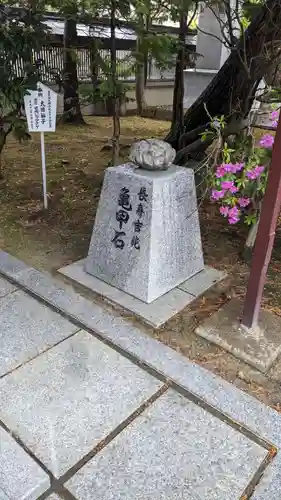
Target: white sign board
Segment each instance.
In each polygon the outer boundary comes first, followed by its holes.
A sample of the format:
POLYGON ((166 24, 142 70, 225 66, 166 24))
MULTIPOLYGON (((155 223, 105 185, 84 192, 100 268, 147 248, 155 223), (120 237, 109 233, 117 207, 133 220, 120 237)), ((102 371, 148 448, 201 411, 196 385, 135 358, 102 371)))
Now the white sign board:
POLYGON ((55 132, 56 126, 57 93, 40 82, 37 82, 37 90, 28 90, 29 93, 24 96, 24 103, 29 132, 41 132, 41 145, 42 167, 43 190, 44 198, 44 207, 46 210, 48 206, 47 189, 46 169, 45 160, 45 151, 44 132, 55 132))
POLYGON ((29 94, 24 95, 24 102, 29 132, 55 132, 56 126, 57 93, 43 84, 39 82, 37 84, 37 90, 28 90, 29 94))

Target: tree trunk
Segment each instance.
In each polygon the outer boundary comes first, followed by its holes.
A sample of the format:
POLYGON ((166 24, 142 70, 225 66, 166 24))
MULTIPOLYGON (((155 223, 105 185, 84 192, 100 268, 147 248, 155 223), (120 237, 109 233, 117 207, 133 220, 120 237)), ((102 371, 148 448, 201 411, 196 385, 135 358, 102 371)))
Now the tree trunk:
POLYGON ((111 68, 111 73, 113 94, 112 99, 113 104, 112 109, 113 126, 112 147, 112 165, 117 165, 119 157, 120 123, 119 108, 117 96, 117 86, 116 63, 116 32, 115 34, 116 26, 116 0, 111 0, 111 18, 110 22, 111 30, 111 44, 110 48, 111 68))
POLYGON ((10 126, 6 132, 2 126, 0 129, 0 179, 1 181, 4 177, 2 169, 2 153, 5 146, 8 134, 12 131, 12 126, 10 126))
POLYGON ((143 62, 140 62, 136 64, 136 85, 135 83, 136 99, 137 109, 138 115, 142 116, 144 110, 146 106, 145 95, 145 66, 143 62))
POLYGON ((272 87, 280 87, 280 61, 277 62, 279 63, 275 65, 270 68, 266 73, 264 78, 267 85, 271 86, 272 87))
POLYGON ((91 74, 91 80, 93 87, 94 91, 96 87, 98 82, 98 74, 99 70, 98 59, 99 54, 98 53, 98 43, 96 39, 91 40, 90 54, 91 74))
POLYGON ((243 257, 246 262, 250 263, 252 258, 253 251, 255 244, 258 228, 259 223, 259 219, 258 218, 257 222, 250 227, 248 235, 246 240, 245 245, 243 252, 243 257))
POLYGON ((6 138, 1 136, 0 134, 0 179, 1 181, 4 177, 2 169, 2 153, 5 143, 6 138))
MULTIPOLYGON (((191 143, 201 138, 200 133, 209 126, 210 117, 224 115, 227 121, 244 119, 248 115, 252 105, 257 86, 264 75, 276 62, 280 54, 281 24, 281 0, 269 0, 260 10, 249 26, 243 37, 233 49, 230 55, 218 73, 186 113, 184 119, 185 134, 181 137, 181 132, 179 128, 170 132, 165 139, 177 150, 188 147, 191 143), (189 132, 198 129, 198 133, 190 137, 189 132)), ((202 142, 197 148, 202 147, 202 142)))
POLYGON ((63 123, 81 124, 85 124, 81 111, 78 92, 78 81, 77 70, 76 51, 75 51, 77 39, 77 33, 76 18, 65 18, 64 39, 64 65, 63 78, 64 100, 64 113, 62 119, 63 123))
POLYGON ((179 41, 179 46, 176 63, 175 74, 175 80, 173 98, 173 109, 172 114, 171 133, 176 135, 177 131, 181 136, 184 131, 184 111, 183 107, 184 93, 184 71, 183 73, 185 62, 185 37, 187 29, 187 17, 185 14, 181 14, 180 22, 179 41))
POLYGON ((146 106, 145 97, 145 92, 146 76, 145 63, 144 44, 143 42, 145 26, 144 21, 144 15, 139 13, 138 20, 138 28, 139 32, 137 36, 136 57, 136 82, 135 86, 136 96, 137 110, 139 115, 141 116, 146 106))
MULTIPOLYGON (((149 60, 148 47, 147 44, 143 51, 144 63, 144 88, 146 88, 148 77, 148 66, 149 60)), ((149 10, 146 14, 145 19, 145 30, 146 36, 148 35, 150 26, 151 24, 151 18, 149 10)))

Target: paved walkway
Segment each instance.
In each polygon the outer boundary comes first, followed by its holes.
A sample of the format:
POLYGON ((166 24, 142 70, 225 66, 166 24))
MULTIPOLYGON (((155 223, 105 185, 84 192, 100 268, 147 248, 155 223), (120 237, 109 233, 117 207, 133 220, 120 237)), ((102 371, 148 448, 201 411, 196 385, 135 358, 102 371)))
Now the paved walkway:
POLYGON ((124 319, 80 296, 69 287, 0 251, 0 500, 71 500, 235 500, 250 498, 257 500, 279 500, 281 493, 281 463, 279 451, 281 444, 281 416, 272 410, 148 336, 124 319))

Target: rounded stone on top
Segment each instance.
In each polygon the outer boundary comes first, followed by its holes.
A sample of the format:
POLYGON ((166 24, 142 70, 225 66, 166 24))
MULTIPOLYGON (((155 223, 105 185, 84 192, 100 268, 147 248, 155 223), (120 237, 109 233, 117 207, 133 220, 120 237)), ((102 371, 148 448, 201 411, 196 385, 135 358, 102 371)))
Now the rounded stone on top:
POLYGON ((132 144, 129 159, 143 169, 156 171, 159 170, 167 170, 172 163, 175 158, 176 154, 175 150, 171 146, 170 144, 162 140, 156 139, 149 139, 145 140, 142 140, 132 144))

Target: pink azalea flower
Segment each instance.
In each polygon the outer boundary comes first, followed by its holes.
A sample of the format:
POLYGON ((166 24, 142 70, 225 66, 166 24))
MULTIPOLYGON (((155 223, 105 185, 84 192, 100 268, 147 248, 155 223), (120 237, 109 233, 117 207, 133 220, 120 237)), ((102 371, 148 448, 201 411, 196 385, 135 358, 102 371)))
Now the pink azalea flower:
POLYGON ((229 190, 234 187, 234 182, 232 181, 222 181, 221 183, 221 187, 226 190, 229 190))
POLYGON ((271 119, 273 120, 277 120, 279 116, 279 111, 275 110, 271 113, 271 119))
POLYGON ((234 181, 222 181, 221 186, 222 188, 231 192, 232 194, 237 192, 238 190, 238 188, 234 185, 234 181))
POLYGON ((257 176, 254 170, 249 170, 251 171, 246 172, 246 176, 251 180, 257 179, 256 178, 257 176))
POLYGON ((228 213, 229 217, 238 217, 240 213, 240 212, 237 206, 235 206, 231 208, 228 213))
POLYGON ((219 178, 223 177, 226 173, 236 173, 240 171, 245 167, 244 163, 240 162, 242 163, 234 163, 236 164, 231 163, 219 165, 216 170, 216 177, 219 178))
POLYGON ((241 207, 247 207, 250 203, 250 199, 245 197, 242 197, 238 199, 238 203, 240 206, 241 207))
POLYGON ((249 179, 253 180, 257 178, 264 170, 264 166, 260 165, 257 165, 256 167, 251 170, 250 169, 247 173, 246 171, 246 175, 248 178, 249 179))
POLYGON ((236 224, 240 219, 240 211, 237 206, 233 206, 228 212, 228 222, 231 224, 236 224))
POLYGON ((272 126, 275 128, 277 128, 278 122, 279 121, 275 120, 272 122, 272 126))
POLYGON ((235 224, 240 221, 239 217, 229 217, 228 220, 229 224, 235 224))
POLYGON ((240 171, 244 168, 245 164, 243 163, 237 163, 233 165, 233 168, 232 172, 235 173, 239 172, 240 171))
POLYGON ((227 216, 229 211, 229 207, 227 206, 221 206, 220 209, 221 216, 222 214, 225 218, 227 216))
POLYGON ((255 172, 258 177, 264 170, 266 168, 263 166, 256 166, 254 169, 255 172))
POLYGON ((231 163, 227 164, 225 164, 223 165, 225 172, 230 173, 234 172, 233 171, 233 164, 231 163))
POLYGON ((261 146, 268 149, 271 148, 272 148, 274 141, 274 137, 270 134, 265 134, 260 140, 259 142, 260 146, 261 146))
POLYGON ((219 178, 223 177, 224 176, 226 172, 225 167, 224 165, 219 165, 217 168, 216 173, 216 177, 219 178))
POLYGON ((223 190, 212 190, 211 199, 214 201, 216 201, 224 197, 225 191, 223 190))

